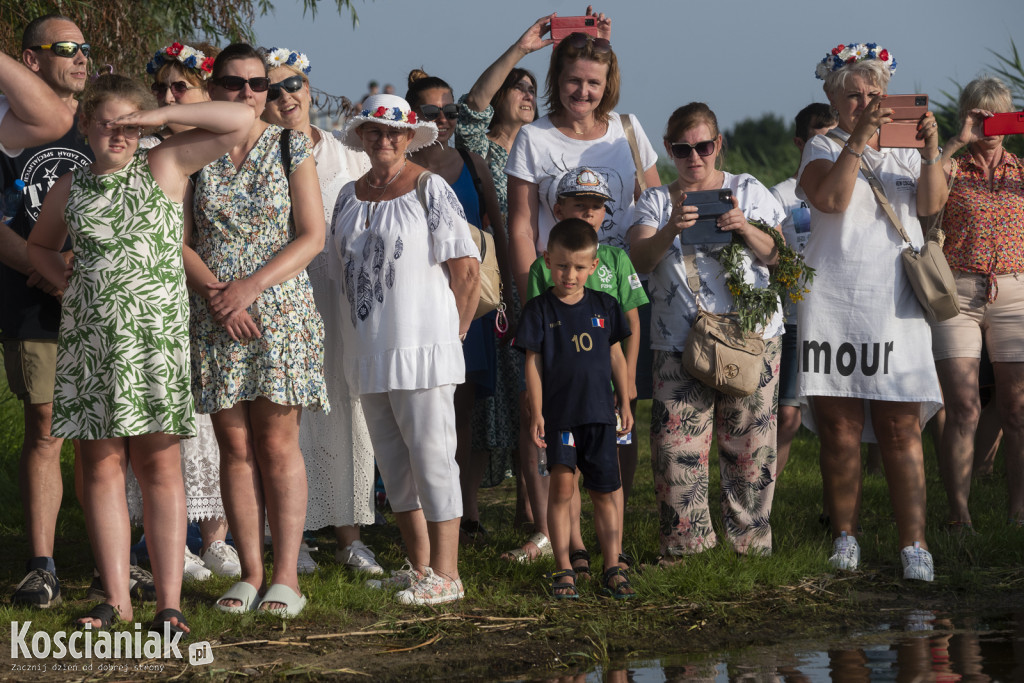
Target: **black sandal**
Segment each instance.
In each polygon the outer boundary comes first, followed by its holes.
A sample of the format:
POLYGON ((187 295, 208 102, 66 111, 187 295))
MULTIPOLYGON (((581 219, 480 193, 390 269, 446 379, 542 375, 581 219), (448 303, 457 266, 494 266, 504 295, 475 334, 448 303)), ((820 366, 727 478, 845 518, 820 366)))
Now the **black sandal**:
POLYGON ((100 621, 99 630, 109 630, 115 622, 119 620, 119 616, 115 607, 109 603, 101 602, 93 606, 89 612, 74 619, 75 626, 80 630, 93 629, 94 625, 81 622, 82 619, 94 619, 100 621))
POLYGON ((171 608, 165 608, 156 614, 149 627, 149 632, 158 634, 161 638, 165 636, 165 624, 168 629, 166 633, 167 637, 173 637, 174 634, 180 633, 183 640, 187 638, 190 632, 181 627, 190 627, 183 614, 178 610, 171 608), (177 617, 178 624, 171 624, 171 617, 177 617))
POLYGON ((590 565, 590 555, 586 548, 572 550, 569 556, 572 568, 581 581, 590 581, 592 577, 590 565))
POLYGON ((602 584, 605 595, 617 599, 627 599, 635 597, 636 593, 631 586, 626 573, 620 566, 614 566, 605 570, 602 576, 602 584), (622 580, 617 582, 614 579, 621 576, 622 580))
POLYGON ((577 599, 580 597, 578 589, 575 583, 567 583, 558 579, 571 578, 575 581, 576 577, 576 572, 571 569, 557 570, 551 574, 552 580, 552 594, 555 599, 577 599), (569 591, 560 593, 556 591, 569 591))

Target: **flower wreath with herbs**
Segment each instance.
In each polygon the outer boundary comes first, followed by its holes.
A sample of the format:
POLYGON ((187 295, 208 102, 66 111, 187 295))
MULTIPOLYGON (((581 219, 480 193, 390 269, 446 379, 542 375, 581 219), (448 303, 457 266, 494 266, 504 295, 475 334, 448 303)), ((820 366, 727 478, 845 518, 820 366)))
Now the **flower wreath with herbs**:
POLYGON ((176 42, 157 51, 146 67, 147 74, 154 75, 164 64, 175 60, 194 72, 203 80, 209 79, 212 73, 214 58, 208 57, 201 51, 184 44, 176 42))
POLYGON ((739 324, 745 333, 752 333, 767 325, 778 309, 779 301, 783 303, 801 301, 814 277, 815 270, 804 262, 803 256, 786 244, 781 234, 771 226, 761 221, 748 219, 749 223, 772 237, 778 252, 778 262, 769 268, 769 283, 767 287, 761 288, 746 282, 743 277, 743 253, 746 245, 741 238, 736 237, 718 253, 717 258, 724 270, 728 289, 733 297, 739 324))

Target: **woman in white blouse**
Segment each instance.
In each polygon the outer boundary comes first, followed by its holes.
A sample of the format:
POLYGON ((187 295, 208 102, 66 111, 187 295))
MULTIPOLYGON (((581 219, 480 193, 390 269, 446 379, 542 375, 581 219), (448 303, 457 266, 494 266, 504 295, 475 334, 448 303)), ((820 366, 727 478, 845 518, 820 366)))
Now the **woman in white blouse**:
POLYGON ((476 310, 479 293, 479 255, 456 195, 442 178, 430 174, 418 188, 419 175, 425 171, 405 156, 437 139, 435 124, 420 121, 403 98, 385 94, 367 98, 359 115, 348 120, 343 143, 370 156, 371 170, 341 190, 334 212, 329 263, 332 279, 339 281, 346 299, 340 312, 346 378, 353 391, 361 397, 376 458, 409 556, 409 568, 395 572, 381 584, 401 589, 397 597, 405 604, 435 604, 460 599, 465 593, 458 572, 458 540, 462 503, 455 453, 456 441, 453 398, 456 385, 464 381, 465 368, 461 345, 476 310))

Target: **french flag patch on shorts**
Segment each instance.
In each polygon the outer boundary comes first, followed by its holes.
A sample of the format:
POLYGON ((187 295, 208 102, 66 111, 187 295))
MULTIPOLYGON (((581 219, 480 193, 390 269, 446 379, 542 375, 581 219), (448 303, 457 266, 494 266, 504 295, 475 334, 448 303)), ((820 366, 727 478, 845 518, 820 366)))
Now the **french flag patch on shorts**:
POLYGON ((563 446, 572 447, 574 448, 575 446, 574 438, 572 432, 568 430, 564 430, 559 433, 561 442, 563 446))
POLYGON ((605 319, 601 316, 595 316, 591 318, 592 327, 603 328, 605 327, 605 319))

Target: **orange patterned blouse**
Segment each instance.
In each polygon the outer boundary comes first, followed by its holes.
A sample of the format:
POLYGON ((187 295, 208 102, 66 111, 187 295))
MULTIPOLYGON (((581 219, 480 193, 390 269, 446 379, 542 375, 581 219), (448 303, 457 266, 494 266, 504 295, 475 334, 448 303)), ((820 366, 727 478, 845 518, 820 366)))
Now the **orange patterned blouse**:
POLYGON ((953 182, 949 195, 942 225, 946 238, 943 250, 951 268, 988 275, 988 300, 994 301, 998 292, 997 274, 1024 273, 1024 165, 1018 157, 1004 150, 1001 161, 994 169, 990 184, 983 170, 974 164, 972 155, 968 153, 952 161, 953 182))

